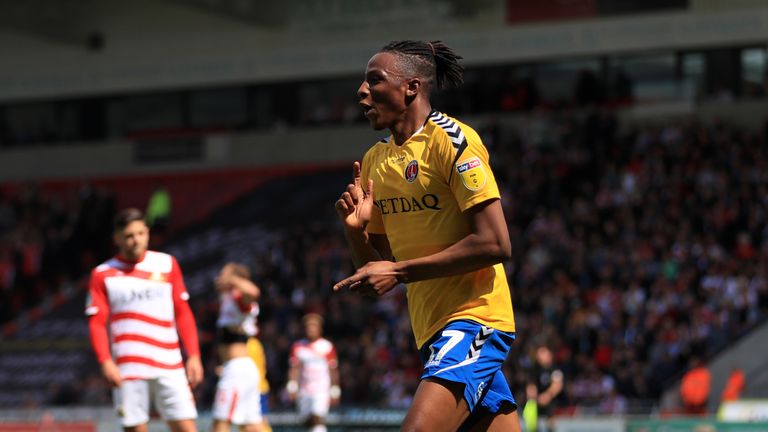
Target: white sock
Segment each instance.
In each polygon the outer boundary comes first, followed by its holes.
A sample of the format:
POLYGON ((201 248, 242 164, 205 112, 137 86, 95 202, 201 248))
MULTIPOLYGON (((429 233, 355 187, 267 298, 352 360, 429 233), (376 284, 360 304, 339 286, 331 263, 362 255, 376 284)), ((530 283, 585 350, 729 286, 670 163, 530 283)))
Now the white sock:
POLYGON ((314 425, 310 430, 310 432, 327 432, 327 429, 325 425, 314 425))

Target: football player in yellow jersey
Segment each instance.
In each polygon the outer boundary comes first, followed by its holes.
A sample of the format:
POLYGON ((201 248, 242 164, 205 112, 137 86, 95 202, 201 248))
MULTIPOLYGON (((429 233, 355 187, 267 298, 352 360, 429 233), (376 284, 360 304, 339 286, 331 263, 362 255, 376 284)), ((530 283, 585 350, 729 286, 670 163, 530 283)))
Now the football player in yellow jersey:
POLYGON ((270 387, 267 378, 266 357, 262 343, 257 337, 251 337, 246 344, 248 355, 254 362, 261 374, 260 385, 261 401, 262 423, 262 432, 272 432, 272 429, 267 418, 267 414, 269 413, 269 395, 270 387))
POLYGON ((463 84, 463 70, 454 51, 441 42, 405 41, 389 43, 369 60, 358 94, 360 105, 374 130, 388 129, 392 135, 369 149, 361 163, 353 163, 353 181, 335 204, 358 271, 335 285, 334 290, 346 289, 365 295, 382 295, 405 282, 414 335, 425 363, 421 380, 401 430, 408 431, 463 430, 518 431, 520 427, 515 400, 500 369, 514 339, 515 330, 510 291, 502 263, 511 258, 511 244, 487 150, 474 130, 453 118, 433 110, 430 101, 431 91, 463 84))

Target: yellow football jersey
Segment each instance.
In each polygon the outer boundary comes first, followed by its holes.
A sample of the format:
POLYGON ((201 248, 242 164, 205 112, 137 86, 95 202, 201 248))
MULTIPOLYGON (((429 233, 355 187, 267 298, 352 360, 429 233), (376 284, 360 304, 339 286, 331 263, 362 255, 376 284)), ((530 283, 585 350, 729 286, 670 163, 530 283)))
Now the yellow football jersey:
MULTIPOLYGON (((471 228, 462 212, 480 203, 501 197, 489 164, 489 155, 477 133, 470 127, 434 110, 422 129, 400 146, 393 144, 391 138, 378 142, 366 152, 362 162, 361 184, 366 185, 373 178, 375 208, 367 232, 387 235, 395 259, 402 261, 439 252, 468 235, 471 228)), ((407 284, 408 307, 417 346, 421 347, 434 333, 451 321, 469 319, 502 331, 513 332, 515 328, 510 292, 503 266, 499 264, 470 273, 416 282, 407 284)))
POLYGON ((254 337, 249 337, 247 344, 247 351, 249 356, 256 364, 261 376, 260 383, 260 392, 263 394, 269 392, 270 388, 267 378, 266 361, 265 353, 262 344, 258 338, 254 337))

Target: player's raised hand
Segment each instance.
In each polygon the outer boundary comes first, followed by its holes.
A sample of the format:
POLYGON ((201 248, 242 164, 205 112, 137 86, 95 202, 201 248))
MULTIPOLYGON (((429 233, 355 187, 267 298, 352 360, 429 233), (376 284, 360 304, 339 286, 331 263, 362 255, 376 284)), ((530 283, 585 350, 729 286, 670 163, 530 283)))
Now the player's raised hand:
POLYGON ((373 206, 373 181, 369 180, 364 190, 361 184, 361 165, 356 160, 353 164, 353 174, 352 183, 348 184, 346 190, 336 202, 335 207, 339 216, 344 223, 346 227, 356 229, 365 229, 370 219, 373 206))

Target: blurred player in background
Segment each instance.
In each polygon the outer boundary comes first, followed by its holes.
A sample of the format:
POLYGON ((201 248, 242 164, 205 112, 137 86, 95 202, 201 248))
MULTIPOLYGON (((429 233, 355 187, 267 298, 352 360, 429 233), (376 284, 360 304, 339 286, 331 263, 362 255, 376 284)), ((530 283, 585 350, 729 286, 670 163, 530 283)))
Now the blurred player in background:
POLYGON ((541 345, 536 348, 535 355, 535 361, 529 381, 526 386, 526 393, 529 400, 535 401, 536 413, 535 412, 536 424, 534 430, 540 432, 547 432, 553 430, 552 415, 553 415, 556 398, 560 395, 564 388, 564 374, 554 363, 553 358, 553 354, 549 347, 545 345, 541 345))
POLYGON ((256 301, 260 294, 260 290, 250 279, 250 271, 243 265, 231 262, 224 265, 215 281, 215 287, 220 296, 220 309, 217 324, 217 340, 219 357, 223 364, 221 375, 218 381, 212 414, 214 419, 213 432, 228 432, 232 424, 239 426, 241 431, 256 432, 262 431, 261 424, 262 420, 260 383, 261 375, 256 364, 249 356, 247 346, 248 339, 256 336, 256 319, 258 312, 256 301))
POLYGON ((401 430, 408 431, 453 431, 461 427, 471 430, 515 431, 520 429, 515 400, 500 368, 513 342, 515 327, 510 292, 502 262, 511 258, 511 244, 496 182, 490 167, 488 152, 477 133, 470 127, 431 108, 431 91, 463 85, 463 69, 457 61, 461 58, 442 42, 402 41, 390 43, 370 59, 358 91, 359 103, 374 130, 389 129, 391 136, 375 144, 353 168, 353 181, 335 204, 358 271, 334 286, 335 290, 347 288, 365 295, 383 295, 402 282, 407 285, 409 312, 416 341, 425 363, 421 380, 401 430))
POLYGON ((327 429, 325 425, 325 417, 328 413, 331 404, 336 405, 339 401, 341 393, 339 383, 338 362, 334 345, 328 340, 322 337, 323 318, 319 314, 311 313, 303 316, 303 321, 306 339, 295 342, 292 347, 290 358, 289 378, 286 389, 292 400, 296 401, 300 416, 305 419, 310 432, 325 432, 327 429))
POLYGON ((269 396, 270 386, 267 377, 266 357, 263 345, 258 337, 250 337, 247 343, 247 349, 249 357, 254 361, 260 373, 260 390, 261 396, 260 400, 261 404, 262 420, 262 432, 271 432, 272 429, 267 418, 269 411, 269 396))
POLYGON ((195 420, 197 416, 194 398, 190 389, 202 381, 203 371, 199 353, 198 336, 194 318, 187 302, 188 297, 181 270, 175 258, 168 254, 147 250, 150 233, 141 210, 127 209, 118 213, 115 218, 113 239, 119 250, 118 255, 95 268, 91 273, 86 313, 89 317, 90 339, 105 378, 114 389, 113 396, 118 415, 125 431, 147 432, 151 402, 174 432, 196 431, 195 420), (180 338, 187 353, 186 374, 179 344, 180 338), (110 322, 111 348, 107 327, 110 322))

